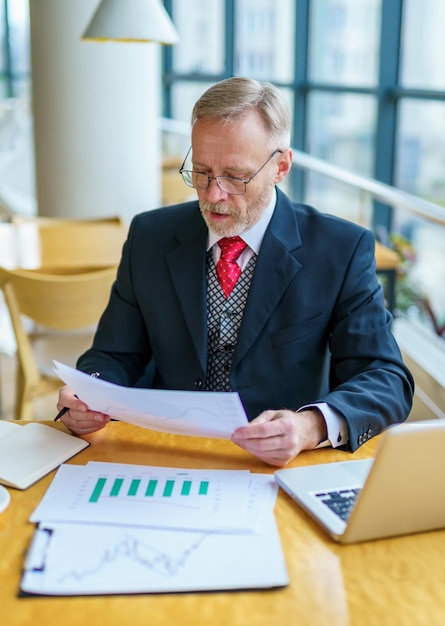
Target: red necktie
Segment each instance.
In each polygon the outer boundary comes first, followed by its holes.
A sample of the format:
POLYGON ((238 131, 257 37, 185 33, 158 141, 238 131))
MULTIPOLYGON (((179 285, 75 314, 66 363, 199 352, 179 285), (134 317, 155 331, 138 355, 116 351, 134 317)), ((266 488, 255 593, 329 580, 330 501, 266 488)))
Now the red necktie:
POLYGON ((216 266, 216 270, 220 285, 227 300, 238 279, 241 274, 241 270, 236 261, 247 245, 238 235, 233 237, 223 238, 217 242, 221 250, 221 256, 216 266))

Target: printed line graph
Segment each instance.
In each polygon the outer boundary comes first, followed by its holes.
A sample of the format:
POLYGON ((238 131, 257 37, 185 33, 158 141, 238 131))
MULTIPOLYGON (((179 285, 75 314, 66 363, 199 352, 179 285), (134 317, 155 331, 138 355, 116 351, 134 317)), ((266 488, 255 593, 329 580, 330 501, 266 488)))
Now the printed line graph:
POLYGON ((178 573, 180 569, 186 566, 191 555, 200 548, 206 536, 205 534, 195 535, 190 533, 191 542, 175 556, 172 552, 168 552, 143 541, 132 535, 126 535, 119 541, 97 556, 96 562, 87 568, 78 569, 74 568, 58 577, 58 583, 62 585, 74 582, 84 582, 89 578, 100 577, 110 565, 123 559, 129 561, 132 566, 140 566, 151 573, 163 578, 174 578, 178 573))
POLYGON ((44 524, 40 529, 45 535, 43 564, 27 568, 21 583, 21 590, 46 595, 92 595, 105 594, 181 592, 266 587, 287 584, 287 573, 282 555, 278 531, 271 517, 264 533, 239 534, 122 527, 111 524, 44 524))

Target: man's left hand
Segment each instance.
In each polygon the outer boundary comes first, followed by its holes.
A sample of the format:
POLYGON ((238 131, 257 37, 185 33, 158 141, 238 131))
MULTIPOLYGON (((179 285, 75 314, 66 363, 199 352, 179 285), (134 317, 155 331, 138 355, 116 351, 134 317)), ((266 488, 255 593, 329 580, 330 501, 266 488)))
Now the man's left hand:
POLYGON ((327 430, 325 421, 321 413, 316 408, 297 412, 290 410, 268 410, 262 413, 246 426, 238 428, 232 435, 231 440, 244 449, 270 465, 284 466, 294 459, 301 451, 312 449, 327 438, 327 430))

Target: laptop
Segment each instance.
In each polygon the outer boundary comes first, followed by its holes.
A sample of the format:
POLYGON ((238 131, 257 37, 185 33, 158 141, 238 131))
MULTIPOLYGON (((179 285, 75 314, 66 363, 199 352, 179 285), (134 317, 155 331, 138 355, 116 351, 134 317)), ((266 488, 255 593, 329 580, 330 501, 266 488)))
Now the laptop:
POLYGON ((275 482, 317 521, 334 540, 346 544, 427 531, 445 527, 445 420, 438 419, 404 423, 392 426, 383 432, 374 459, 345 461, 278 470, 275 474, 275 482))

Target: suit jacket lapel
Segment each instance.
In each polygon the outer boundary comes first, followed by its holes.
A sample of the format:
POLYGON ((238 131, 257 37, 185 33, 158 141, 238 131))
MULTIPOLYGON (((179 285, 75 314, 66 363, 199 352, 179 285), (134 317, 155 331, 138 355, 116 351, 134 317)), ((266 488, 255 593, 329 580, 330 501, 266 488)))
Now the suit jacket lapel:
POLYGON ((167 262, 179 303, 178 315, 182 313, 196 349, 198 358, 204 372, 206 367, 207 355, 206 268, 206 257, 207 229, 197 207, 196 218, 185 223, 176 234, 178 246, 167 254, 167 262))
POLYGON ((295 249, 301 246, 301 239, 296 218, 295 211, 286 196, 278 191, 277 206, 264 238, 260 252, 257 259, 255 270, 238 338, 237 346, 234 357, 234 367, 246 353, 264 326, 280 300, 289 283, 300 270, 302 265, 292 254, 295 249))

